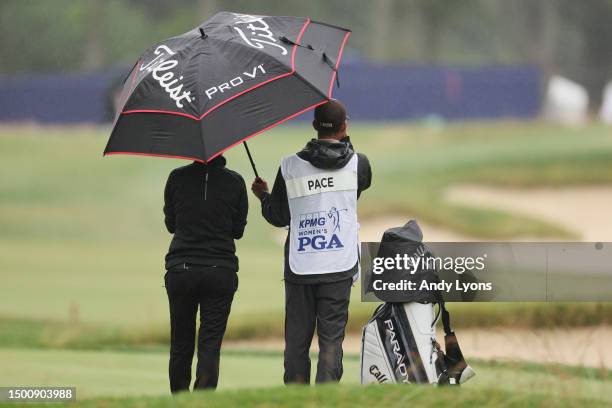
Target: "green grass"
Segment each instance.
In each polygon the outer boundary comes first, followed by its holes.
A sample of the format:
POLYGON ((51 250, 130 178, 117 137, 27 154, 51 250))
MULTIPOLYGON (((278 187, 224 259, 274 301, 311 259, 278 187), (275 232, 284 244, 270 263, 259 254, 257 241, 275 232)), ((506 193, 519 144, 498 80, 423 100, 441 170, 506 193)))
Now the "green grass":
MULTIPOLYGON (((170 237, 162 227, 162 189, 170 169, 186 163, 182 161, 137 157, 100 157, 110 129, 34 127, 0 128, 0 275, 4 292, 0 304, 0 344, 27 344, 50 347, 101 347, 105 345, 157 343, 167 340, 167 304, 163 281, 163 259, 170 237), (37 334, 28 340, 28 332, 37 334)), ((373 187, 360 200, 361 219, 392 212, 483 237, 504 238, 518 235, 572 237, 572 233, 549 223, 498 211, 469 208, 444 202, 443 193, 446 186, 466 182, 525 187, 612 183, 612 136, 607 128, 593 125, 583 129, 566 129, 538 123, 520 124, 511 122, 500 124, 456 124, 440 130, 414 125, 372 126, 354 123, 350 133, 357 149, 369 155, 374 173, 373 187)), ((241 337, 282 334, 283 314, 282 249, 274 234, 278 232, 261 219, 257 203, 253 199, 245 238, 237 243, 241 262, 240 287, 233 306, 228 336, 241 337)), ((549 321, 583 325, 610 322, 609 305, 535 305, 458 305, 454 320, 459 324, 538 324, 549 321)), ((272 182, 281 157, 299 149, 313 133, 305 126, 284 126, 259 137, 250 144, 261 174, 272 182)), ((358 286, 352 296, 350 328, 360 327, 376 305, 359 303, 358 286)), ((253 175, 241 147, 227 153, 229 166, 241 172, 249 183, 253 175)))
MULTIPOLYGON (((128 350, 163 346, 169 343, 169 328, 163 324, 152 324, 144 326, 124 327, 111 324, 99 324, 42 319, 38 320, 19 318, 0 318, 0 347, 19 347, 53 349, 102 350, 128 349, 128 350)), ((554 329, 603 324, 612 325, 612 303, 556 303, 552 304, 530 303, 456 304, 447 305, 452 314, 453 327, 461 328, 506 326, 529 328, 547 328, 554 329)), ((272 316, 265 314, 245 314, 231 317, 232 323, 225 336, 227 340, 273 338, 283 338, 282 312, 275 312, 272 316)), ((348 328, 348 332, 359 332, 372 313, 367 309, 359 308, 351 314, 348 328)))
MULTIPOLYGON (((291 406, 306 403, 312 405, 366 406, 375 402, 381 406, 393 406, 429 400, 436 404, 451 401, 453 395, 460 399, 451 405, 474 403, 496 406, 505 401, 514 406, 531 403, 536 407, 549 400, 551 406, 583 406, 587 403, 612 404, 611 371, 516 363, 494 363, 471 361, 478 375, 459 389, 448 391, 423 387, 391 387, 381 389, 374 387, 361 388, 355 385, 359 383, 359 357, 354 355, 346 355, 344 361, 344 375, 340 387, 322 387, 314 390, 302 387, 279 388, 282 384, 282 353, 268 352, 263 353, 232 351, 224 352, 221 361, 219 393, 206 393, 195 396, 184 395, 175 400, 163 397, 168 394, 167 373, 167 351, 129 352, 52 351, 21 349, 0 349, 0 359, 4 363, 0 374, 0 384, 24 385, 29 384, 76 386, 78 398, 86 406, 163 406, 173 403, 189 405, 200 404, 219 406, 276 406, 280 404, 291 406), (131 396, 127 399, 110 399, 131 396)), ((313 355, 313 370, 317 360, 313 355)))
POLYGON ((327 385, 316 387, 302 387, 298 386, 231 392, 186 394, 174 398, 170 397, 117 399, 103 399, 88 401, 79 405, 85 407, 106 407, 110 406, 125 407, 195 407, 199 406, 216 407, 337 407, 377 406, 392 407, 418 406, 439 407, 472 407, 476 406, 499 407, 589 407, 607 406, 607 403, 588 398, 577 397, 572 395, 552 397, 546 394, 517 394, 497 389, 478 390, 394 385, 395 386, 372 386, 368 387, 327 385))

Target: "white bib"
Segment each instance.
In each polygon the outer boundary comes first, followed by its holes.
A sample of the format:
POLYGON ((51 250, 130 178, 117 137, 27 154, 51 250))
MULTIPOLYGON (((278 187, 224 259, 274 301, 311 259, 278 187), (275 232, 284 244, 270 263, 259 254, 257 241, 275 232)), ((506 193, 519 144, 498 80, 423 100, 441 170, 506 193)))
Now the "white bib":
POLYGON ((294 154, 282 160, 281 171, 286 184, 291 218, 289 236, 289 265, 293 273, 303 275, 342 272, 353 268, 358 261, 359 251, 358 225, 356 212, 357 202, 357 165, 358 157, 355 153, 345 167, 335 170, 317 168, 294 154))

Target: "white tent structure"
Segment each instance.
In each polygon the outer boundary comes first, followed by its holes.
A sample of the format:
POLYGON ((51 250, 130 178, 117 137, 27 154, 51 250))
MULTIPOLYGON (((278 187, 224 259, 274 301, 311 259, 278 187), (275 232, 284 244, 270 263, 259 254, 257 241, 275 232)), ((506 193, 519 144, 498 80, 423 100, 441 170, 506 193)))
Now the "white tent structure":
POLYGON ((600 109, 599 116, 600 120, 608 125, 612 125, 612 81, 605 86, 603 93, 602 105, 600 109))
POLYGON ((587 118, 589 99, 588 94, 585 88, 579 84, 561 76, 552 76, 548 83, 544 108, 544 116, 549 120, 566 125, 575 126, 584 123, 587 118))

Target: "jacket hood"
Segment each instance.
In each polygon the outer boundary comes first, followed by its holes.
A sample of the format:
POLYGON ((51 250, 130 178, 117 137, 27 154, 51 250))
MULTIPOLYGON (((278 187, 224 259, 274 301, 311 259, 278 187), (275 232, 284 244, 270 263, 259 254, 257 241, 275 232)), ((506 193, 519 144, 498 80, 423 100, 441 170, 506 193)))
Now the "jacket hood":
POLYGON ((195 165, 205 167, 203 166, 212 167, 225 167, 226 163, 226 159, 222 156, 221 155, 214 158, 206 163, 198 162, 194 162, 195 165))
POLYGON ((297 154, 301 159, 306 160, 316 167, 323 169, 336 169, 343 168, 350 160, 354 153, 352 145, 348 136, 337 142, 324 140, 314 139, 308 142, 304 149, 297 154))

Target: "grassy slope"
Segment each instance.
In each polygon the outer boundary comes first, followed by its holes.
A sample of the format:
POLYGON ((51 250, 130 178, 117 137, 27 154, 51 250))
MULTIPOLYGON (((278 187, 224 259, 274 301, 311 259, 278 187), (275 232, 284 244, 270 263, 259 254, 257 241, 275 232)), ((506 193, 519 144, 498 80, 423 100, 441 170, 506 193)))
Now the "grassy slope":
MULTIPOLYGON (((166 351, 125 352, 52 351, 17 349, 0 349, 0 358, 3 362, 3 369, 0 373, 0 384, 74 385, 80 400, 104 397, 103 401, 95 401, 90 405, 102 406, 108 398, 139 395, 144 396, 164 396, 168 391, 166 375, 167 355, 166 351)), ((549 366, 515 363, 491 363, 471 361, 478 375, 462 387, 470 401, 476 398, 498 404, 497 395, 510 396, 518 402, 541 401, 543 394, 557 403, 563 399, 572 402, 591 400, 612 403, 612 384, 609 380, 611 372, 591 369, 573 369, 560 366, 549 366)), ((221 363, 220 394, 200 396, 199 403, 234 404, 245 401, 296 404, 295 398, 314 398, 317 402, 322 396, 310 395, 311 391, 268 389, 253 392, 249 389, 282 386, 282 356, 278 353, 235 352, 224 352, 221 363), (226 392, 240 388, 240 393, 226 392)), ((375 390, 350 387, 359 383, 359 356, 347 355, 344 360, 344 375, 341 388, 329 390, 329 401, 350 401, 363 404, 381 397, 375 390)), ((138 397, 116 404, 118 406, 132 406, 139 403, 147 406, 169 404, 169 399, 145 399, 138 397)), ((407 401, 398 398, 402 395, 412 395, 409 388, 401 388, 397 391, 387 390, 394 396, 388 401, 396 404, 407 401)), ((427 398, 447 398, 426 389, 427 398)), ((189 397, 178 401, 189 402, 189 397)), ((312 365, 316 367, 316 357, 312 365)))
MULTIPOLYGON (((162 324, 136 325, 129 327, 95 323, 73 323, 60 320, 43 320, 0 317, 0 347, 16 347, 93 350, 101 350, 122 348, 131 349, 147 345, 156 346, 169 343, 169 328, 162 324)), ((552 304, 526 303, 460 304, 456 303, 448 306, 453 314, 453 327, 492 327, 501 325, 519 327, 556 328, 602 324, 612 324, 612 303, 558 303, 552 304)), ((231 325, 225 337, 227 339, 241 339, 283 336, 283 317, 280 311, 269 314, 247 313, 231 316, 231 325)), ((359 332, 365 321, 369 319, 371 313, 368 305, 362 305, 351 312, 348 331, 359 332)))
MULTIPOLYGON (((100 158, 108 130, 35 128, 1 128, 0 133, 0 268, 4 291, 0 309, 0 333, 5 344, 19 326, 25 333, 16 342, 20 344, 32 329, 40 334, 38 343, 55 346, 86 342, 107 338, 122 342, 125 338, 163 340, 166 335, 167 308, 162 281, 162 260, 169 238, 161 226, 162 187, 169 169, 185 163, 181 161, 127 157, 100 158)), ((374 184, 359 203, 362 217, 393 211, 451 227, 462 232, 494 237, 521 235, 570 235, 556 226, 495 211, 479 210, 446 204, 441 197, 444 186, 458 182, 477 182, 524 186, 611 183, 612 140, 606 128, 594 126, 580 131, 533 124, 526 125, 509 123, 501 125, 454 125, 441 132, 417 126, 354 126, 352 134, 356 147, 369 155, 374 171, 374 184)), ((237 246, 241 260, 240 285, 230 322, 230 335, 242 336, 279 333, 282 329, 282 252, 271 228, 261 218, 253 201, 246 236, 237 246)), ((307 128, 284 127, 257 138, 251 146, 261 174, 272 180, 280 157, 298 149, 311 134, 307 128)), ((469 306, 469 312, 455 317, 473 325, 481 322, 548 321, 547 313, 562 320, 567 315, 568 307, 516 305, 469 306)), ((610 317, 609 307, 587 305, 574 315, 579 323, 599 322, 610 317)), ((236 148, 228 154, 229 164, 250 179, 252 175, 244 152, 236 148)), ((374 306, 360 303, 354 292, 352 307, 352 327, 360 326, 374 306)))
POLYGON ((377 406, 388 407, 422 406, 433 407, 473 407, 477 406, 500 407, 603 407, 610 406, 605 402, 587 397, 580 397, 573 395, 553 396, 543 393, 526 394, 509 392, 493 388, 484 390, 441 388, 396 385, 392 386, 372 386, 368 387, 327 385, 316 387, 302 387, 298 386, 212 393, 207 392, 181 395, 177 397, 158 397, 115 399, 108 398, 86 401, 77 405, 83 407, 99 408, 116 407, 237 407, 344 407, 348 408, 377 406))

